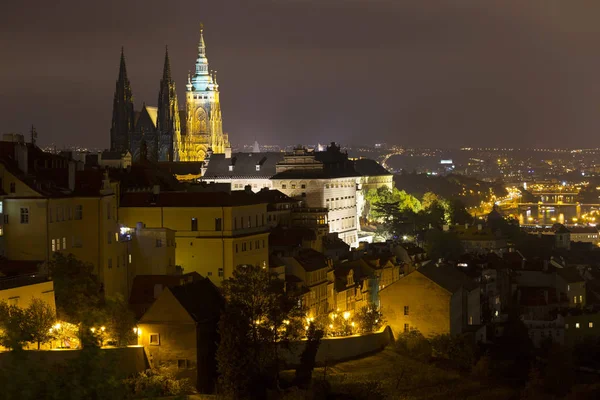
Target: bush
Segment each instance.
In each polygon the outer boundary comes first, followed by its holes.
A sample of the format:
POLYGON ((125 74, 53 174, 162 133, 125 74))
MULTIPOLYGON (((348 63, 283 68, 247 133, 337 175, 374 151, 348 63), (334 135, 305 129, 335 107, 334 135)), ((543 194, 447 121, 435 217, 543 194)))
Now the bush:
POLYGON ((471 371, 474 377, 478 379, 485 380, 489 378, 491 374, 491 360, 489 356, 484 356, 480 358, 471 371))
POLYGON ((470 371, 472 367, 475 357, 475 351, 473 343, 469 336, 463 335, 453 337, 447 334, 445 335, 439 335, 430 339, 434 357, 438 358, 449 359, 454 367, 462 371, 470 371))
POLYGON ((396 340, 395 348, 397 352, 422 361, 427 361, 431 358, 432 350, 430 342, 417 330, 411 330, 411 331, 400 334, 396 340))
POLYGON ((167 368, 162 367, 154 369, 149 369, 140 373, 134 377, 126 380, 125 383, 127 385, 129 393, 133 398, 149 398, 173 396, 182 396, 194 392, 193 388, 187 379, 176 379, 172 371, 167 368))

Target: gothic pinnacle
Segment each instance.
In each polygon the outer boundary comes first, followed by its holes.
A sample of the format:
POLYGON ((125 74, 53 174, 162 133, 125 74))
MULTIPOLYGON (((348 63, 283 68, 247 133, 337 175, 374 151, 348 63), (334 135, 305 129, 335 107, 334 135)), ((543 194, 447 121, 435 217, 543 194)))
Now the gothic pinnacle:
POLYGON ((125 60, 124 52, 124 48, 122 45, 121 50, 120 66, 119 73, 119 80, 122 81, 126 81, 127 79, 126 65, 125 60))
POLYGON ((171 73, 170 60, 168 50, 168 46, 166 46, 165 51, 165 59, 163 73, 163 80, 167 81, 167 82, 171 81, 171 73))

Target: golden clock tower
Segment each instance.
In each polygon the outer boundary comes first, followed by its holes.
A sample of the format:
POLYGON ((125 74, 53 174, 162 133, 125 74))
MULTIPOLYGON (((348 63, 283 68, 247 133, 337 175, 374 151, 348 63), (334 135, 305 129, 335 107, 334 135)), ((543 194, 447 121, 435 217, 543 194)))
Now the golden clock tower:
POLYGON ((185 134, 181 136, 181 143, 179 147, 179 161, 203 161, 209 149, 214 153, 224 153, 226 148, 230 146, 227 134, 223 134, 219 92, 216 77, 216 73, 209 70, 203 31, 201 26, 198 53, 193 76, 188 75, 188 81, 186 87, 186 127, 185 134))

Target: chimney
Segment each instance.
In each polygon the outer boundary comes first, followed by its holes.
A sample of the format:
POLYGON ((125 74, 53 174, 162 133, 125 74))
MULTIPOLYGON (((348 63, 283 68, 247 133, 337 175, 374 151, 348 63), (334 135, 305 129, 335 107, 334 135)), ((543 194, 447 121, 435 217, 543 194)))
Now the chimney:
POLYGON ((231 147, 227 147, 226 149, 225 147, 225 157, 226 159, 230 159, 231 157, 231 147))
POLYGON ((26 175, 28 174, 28 152, 27 145, 22 142, 18 142, 15 146, 15 158, 18 164, 18 168, 26 175))
POLYGON ((68 186, 70 191, 74 191, 75 190, 76 176, 76 164, 74 161, 70 160, 68 164, 68 186))

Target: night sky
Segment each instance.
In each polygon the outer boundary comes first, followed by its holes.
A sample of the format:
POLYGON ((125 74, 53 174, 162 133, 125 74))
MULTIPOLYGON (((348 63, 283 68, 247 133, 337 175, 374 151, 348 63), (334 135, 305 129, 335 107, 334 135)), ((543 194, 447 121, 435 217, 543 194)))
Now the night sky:
POLYGON ((186 73, 194 67, 200 22, 204 22, 210 68, 218 71, 225 129, 234 145, 258 143, 288 144, 338 141, 344 144, 387 142, 409 146, 452 147, 467 146, 600 147, 600 1, 524 0, 237 0, 183 1, 147 0, 61 1, 23 0, 2 2, 0 20, 0 132, 27 132, 32 122, 38 128, 40 144, 108 147, 114 89, 118 71, 120 47, 125 46, 128 71, 138 109, 143 102, 156 106, 166 44, 169 49, 180 105, 184 102, 186 73))

